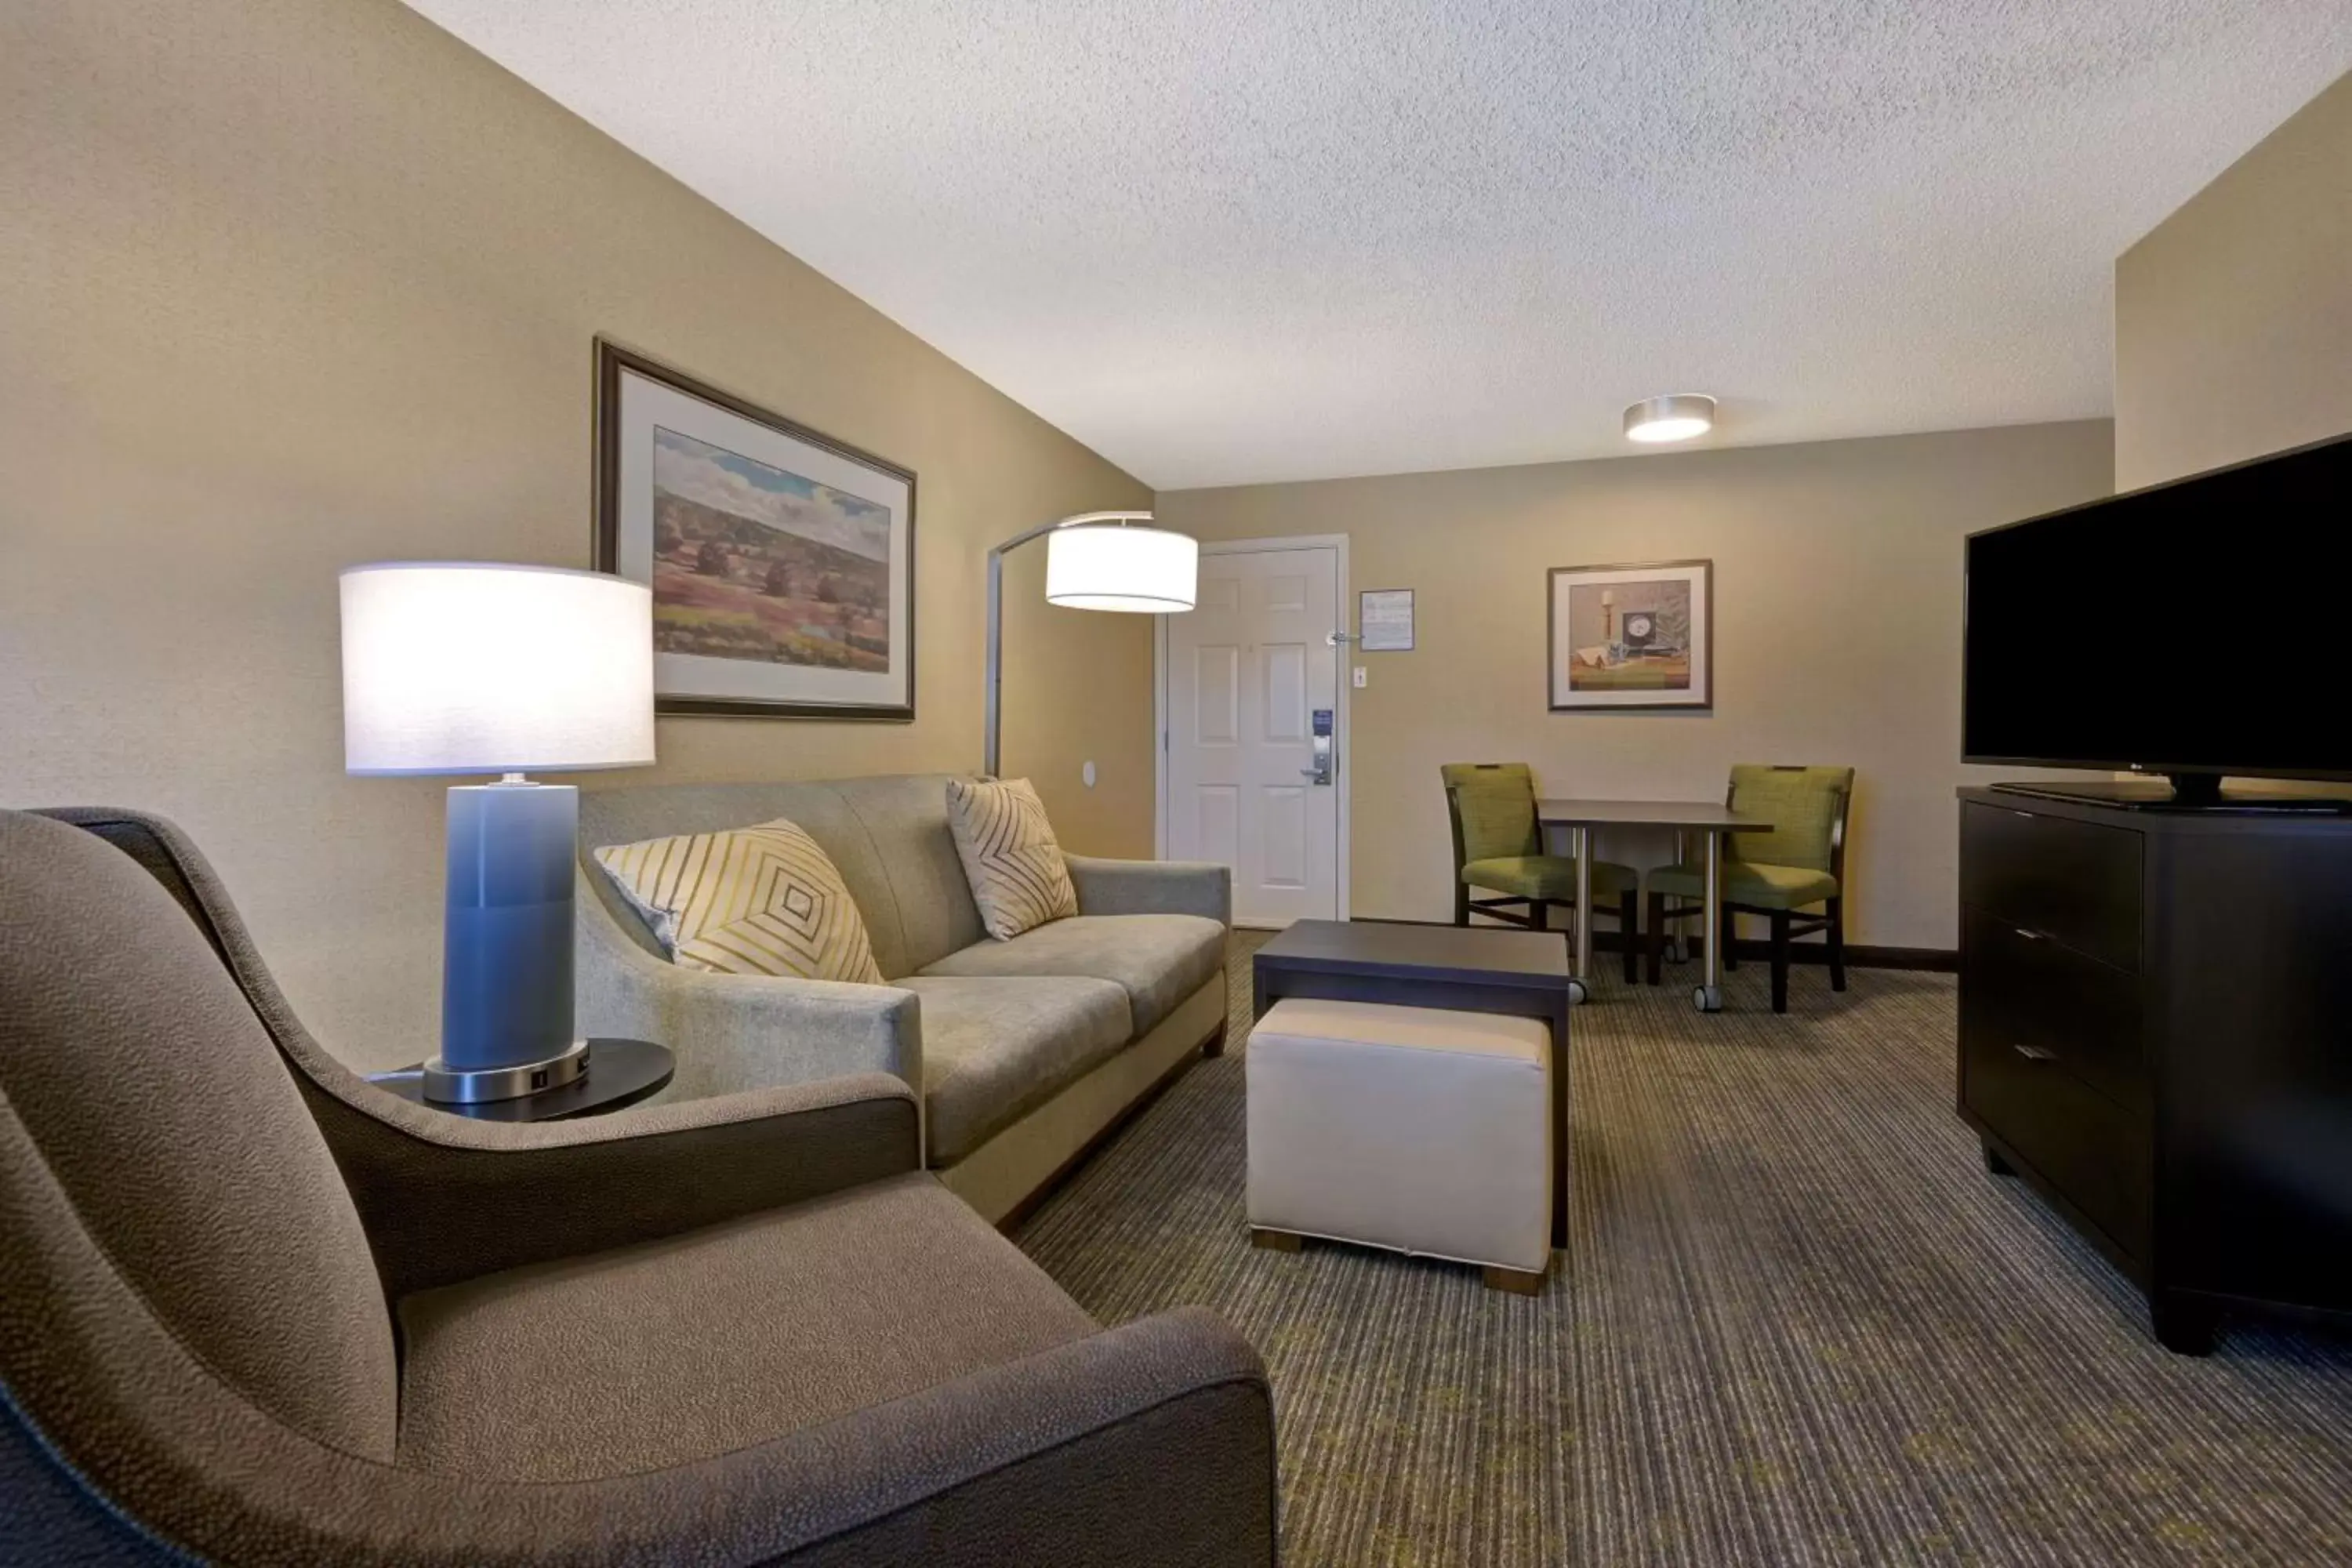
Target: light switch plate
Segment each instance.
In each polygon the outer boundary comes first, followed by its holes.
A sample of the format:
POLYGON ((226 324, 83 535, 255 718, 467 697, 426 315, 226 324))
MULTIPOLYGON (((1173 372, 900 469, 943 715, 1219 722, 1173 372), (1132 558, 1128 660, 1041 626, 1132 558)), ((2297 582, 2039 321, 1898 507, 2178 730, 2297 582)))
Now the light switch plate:
POLYGON ((1365 689, 1368 685, 1368 669, 1364 667, 1352 667, 1352 684, 1355 689, 1365 689))

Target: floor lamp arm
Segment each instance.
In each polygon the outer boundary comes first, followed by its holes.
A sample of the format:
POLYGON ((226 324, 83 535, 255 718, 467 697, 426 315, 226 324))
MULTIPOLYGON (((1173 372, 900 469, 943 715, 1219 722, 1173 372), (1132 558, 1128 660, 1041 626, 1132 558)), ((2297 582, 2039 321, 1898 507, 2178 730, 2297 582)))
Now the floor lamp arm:
POLYGON ((1003 561, 1007 552, 1063 528, 1106 522, 1150 521, 1150 513, 1136 511, 1099 511, 1074 515, 1037 525, 990 549, 986 563, 986 624, 985 632, 983 776, 995 777, 1000 772, 1003 606, 1003 561))

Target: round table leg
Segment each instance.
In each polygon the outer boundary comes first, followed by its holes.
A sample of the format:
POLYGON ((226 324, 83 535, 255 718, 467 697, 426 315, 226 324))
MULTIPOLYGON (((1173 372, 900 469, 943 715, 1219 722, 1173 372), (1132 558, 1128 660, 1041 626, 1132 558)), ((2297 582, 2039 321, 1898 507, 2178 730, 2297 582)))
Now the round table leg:
POLYGON ((1713 1013, 1721 1011, 1723 1006, 1723 996, 1719 987, 1702 984, 1694 988, 1693 1002, 1696 1008, 1704 1013, 1713 1013))
POLYGON ((1583 981, 1571 978, 1569 983, 1568 989, 1570 1005, 1573 1006, 1583 1005, 1589 999, 1589 992, 1583 981))

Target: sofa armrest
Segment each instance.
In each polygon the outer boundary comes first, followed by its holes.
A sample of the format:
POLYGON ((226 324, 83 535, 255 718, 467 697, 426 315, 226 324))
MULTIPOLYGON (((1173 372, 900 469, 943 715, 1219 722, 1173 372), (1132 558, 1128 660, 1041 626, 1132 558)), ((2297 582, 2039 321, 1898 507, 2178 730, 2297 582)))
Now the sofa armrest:
POLYGON ((886 1072, 919 1089, 923 1080, 919 999, 913 992, 893 986, 726 974, 683 968, 648 952, 619 930, 584 878, 577 891, 577 1019, 584 1035, 649 1039, 670 1047, 677 1058, 677 1074, 661 1097, 665 1101, 696 1099, 865 1072, 886 1072))
POLYGON ((341 1094, 309 1084, 310 1098, 366 1229, 389 1298, 505 1269, 642 1242, 813 1198, 921 1168, 920 1114, 915 1093, 893 1076, 866 1074, 685 1102, 637 1106, 598 1117, 531 1124, 507 1124, 452 1117, 356 1082, 341 1094))
POLYGON ((1215 863, 1115 859, 1064 854, 1075 886, 1081 913, 1091 916, 1140 913, 1181 913, 1198 915, 1231 925, 1231 875, 1228 868, 1215 863))

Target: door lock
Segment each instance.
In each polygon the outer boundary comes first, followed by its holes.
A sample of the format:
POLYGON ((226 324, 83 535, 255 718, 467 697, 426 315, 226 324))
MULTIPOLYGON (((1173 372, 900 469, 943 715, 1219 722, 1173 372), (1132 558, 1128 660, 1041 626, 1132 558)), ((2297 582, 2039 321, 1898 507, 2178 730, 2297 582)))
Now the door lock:
POLYGON ((1333 710, 1324 709, 1312 710, 1311 737, 1311 752, 1313 766, 1300 770, 1301 774, 1318 785, 1328 786, 1333 783, 1334 756, 1333 710))

